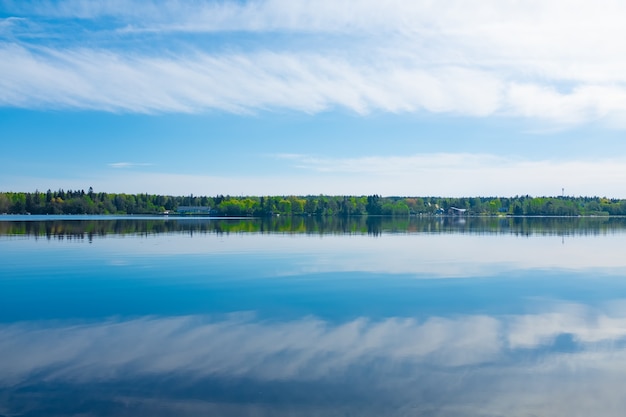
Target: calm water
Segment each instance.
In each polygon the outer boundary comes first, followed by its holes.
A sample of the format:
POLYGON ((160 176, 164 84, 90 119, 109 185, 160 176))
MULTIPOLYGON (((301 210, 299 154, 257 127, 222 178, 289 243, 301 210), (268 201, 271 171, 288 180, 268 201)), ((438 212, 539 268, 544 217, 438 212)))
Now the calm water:
POLYGON ((312 218, 257 220, 115 218, 45 218, 0 216, 0 416, 584 416, 623 416, 626 402, 626 219, 387 219, 317 220, 312 218))

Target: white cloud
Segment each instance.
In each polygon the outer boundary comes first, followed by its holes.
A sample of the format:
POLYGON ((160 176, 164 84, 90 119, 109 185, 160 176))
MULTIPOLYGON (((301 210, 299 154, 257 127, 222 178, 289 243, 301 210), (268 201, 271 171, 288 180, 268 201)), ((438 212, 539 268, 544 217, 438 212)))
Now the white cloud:
POLYGON ((308 156, 294 157, 295 162, 299 168, 315 171, 324 172, 350 173, 357 174, 367 173, 379 175, 411 175, 411 173, 424 172, 436 170, 443 172, 447 170, 472 169, 482 169, 486 165, 497 169, 512 162, 503 157, 485 154, 453 153, 440 153, 436 154, 420 154, 408 156, 399 156, 383 157, 377 156, 353 158, 332 158, 308 156))
POLYGON ((24 107, 75 107, 114 111, 151 112, 197 112, 215 109, 233 112, 244 112, 261 109, 290 108, 310 113, 341 107, 360 113, 368 113, 374 110, 401 112, 422 110, 483 115, 495 112, 499 99, 499 82, 485 74, 461 68, 440 68, 440 73, 432 74, 413 66, 398 67, 391 63, 360 67, 338 56, 326 57, 320 55, 262 52, 247 54, 210 55, 203 53, 167 58, 146 57, 83 49, 65 50, 40 49, 32 50, 13 44, 0 45, 0 73, 3 77, 0 88, 4 93, 0 98, 0 104, 24 107))
MULTIPOLYGON (((567 126, 603 119, 613 126, 624 127, 618 121, 626 112, 626 45, 620 40, 626 37, 626 6, 614 1, 584 2, 543 1, 415 2, 366 0, 347 3, 274 0, 245 2, 122 2, 114 0, 99 3, 77 0, 65 2, 4 2, 5 9, 32 21, 40 17, 96 19, 114 15, 117 26, 108 26, 106 30, 132 31, 160 32, 162 50, 179 51, 162 54, 102 47, 88 48, 73 40, 74 33, 68 32, 62 47, 41 46, 19 42, 0 46, 0 105, 24 107, 64 107, 130 112, 196 112, 215 110, 239 113, 264 109, 293 109, 311 114, 339 107, 363 114, 375 111, 451 113, 480 117, 503 115, 543 120, 567 126), (168 43, 169 34, 181 31, 228 33, 246 31, 270 37, 277 33, 290 33, 290 43, 254 41, 239 45, 236 35, 217 42, 217 51, 209 52, 203 49, 204 41, 187 38, 168 43)), ((92 45, 102 45, 100 38, 94 35, 92 45)))
POLYGON ((118 162, 114 163, 111 163, 107 165, 113 168, 130 168, 137 167, 150 166, 153 164, 147 163, 143 163, 123 162, 118 162))
POLYGON ((370 184, 364 195, 383 188, 387 195, 445 195, 458 196, 481 195, 557 195, 563 187, 571 195, 592 195, 623 196, 622 186, 626 181, 626 174, 623 169, 626 161, 622 158, 595 160, 529 160, 485 154, 454 153, 420 154, 407 156, 344 158, 311 157, 292 158, 289 163, 304 172, 317 172, 324 175, 339 177, 346 174, 352 174, 341 180, 359 188, 359 184, 370 184))
POLYGON ((380 157, 338 158, 291 154, 275 156, 274 173, 259 175, 252 170, 216 175, 175 174, 161 171, 143 172, 136 170, 123 170, 85 173, 86 177, 70 180, 62 178, 32 178, 7 175, 0 180, 0 189, 79 189, 91 186, 98 190, 111 192, 146 193, 185 195, 192 193, 196 195, 258 195, 261 189, 263 194, 280 195, 363 195, 378 194, 400 196, 441 196, 458 197, 478 195, 489 196, 507 196, 520 195, 547 196, 560 195, 563 187, 567 195, 607 196, 613 198, 626 198, 624 187, 626 175, 624 158, 562 160, 554 159, 532 160, 483 154, 455 153, 380 157))
MULTIPOLYGON (((123 21, 133 22, 138 27, 167 22, 173 30, 230 30, 273 31, 280 30, 324 32, 336 30, 374 32, 383 30, 394 32, 441 33, 451 37, 489 38, 495 43, 514 43, 519 46, 530 45, 547 49, 558 43, 571 45, 567 53, 588 53, 590 45, 596 43, 615 46, 620 44, 619 39, 610 39, 610 35, 624 31, 621 18, 626 11, 624 4, 614 0, 599 0, 592 4, 582 0, 567 1, 559 0, 517 2, 513 0, 449 1, 443 3, 421 0, 410 2, 395 0, 382 2, 374 0, 358 0, 347 3, 323 0, 312 3, 306 0, 206 1, 189 2, 177 0, 107 0, 96 2, 85 0, 68 0, 61 2, 41 1, 37 2, 4 0, 3 7, 10 13, 61 18, 97 19, 101 17, 114 16, 123 21)), ((523 47, 510 53, 527 52, 523 47)), ((593 52, 602 53, 602 49, 593 52)))
POLYGON ((626 89, 619 86, 582 86, 569 93, 560 93, 553 88, 535 84, 508 83, 490 72, 458 67, 441 67, 433 71, 423 70, 418 62, 388 62, 358 66, 340 57, 262 52, 247 54, 208 55, 204 53, 168 58, 132 56, 110 52, 79 49, 75 50, 28 49, 14 44, 0 45, 1 105, 24 107, 82 108, 112 111, 149 112, 198 112, 214 110, 242 113, 264 109, 288 108, 313 113, 340 107, 363 114, 375 111, 453 113, 480 117, 499 114, 542 119, 568 125, 590 121, 626 112, 626 89))
POLYGON ((560 93, 553 87, 544 87, 534 84, 511 84, 507 96, 509 101, 511 114, 532 118, 538 118, 553 121, 567 125, 585 122, 604 118, 609 116, 613 113, 623 113, 626 109, 626 90, 620 86, 594 86, 588 85, 577 87, 569 93, 560 93))

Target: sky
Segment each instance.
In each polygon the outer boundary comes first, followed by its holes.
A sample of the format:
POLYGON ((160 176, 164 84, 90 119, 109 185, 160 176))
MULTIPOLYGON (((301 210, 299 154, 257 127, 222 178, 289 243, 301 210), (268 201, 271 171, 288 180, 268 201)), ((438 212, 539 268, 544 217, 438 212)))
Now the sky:
POLYGON ((626 3, 615 0, 444 0, 355 0, 347 2, 328 0, 185 1, 181 0, 72 0, 58 1, 0 0, 0 191, 86 190, 179 195, 286 195, 481 196, 601 196, 626 199, 626 13, 626 3))

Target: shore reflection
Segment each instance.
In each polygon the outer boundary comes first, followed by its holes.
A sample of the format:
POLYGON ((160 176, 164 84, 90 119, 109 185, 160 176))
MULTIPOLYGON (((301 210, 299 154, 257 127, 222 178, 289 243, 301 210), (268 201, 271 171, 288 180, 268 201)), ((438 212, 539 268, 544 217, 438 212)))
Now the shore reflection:
POLYGON ((282 233, 328 235, 337 234, 378 235, 393 233, 435 233, 508 234, 520 236, 543 235, 569 236, 574 235, 598 235, 626 232, 626 218, 620 217, 435 217, 332 217, 283 217, 232 219, 220 218, 188 218, 182 217, 122 218, 99 216, 92 217, 68 216, 0 216, 0 235, 20 235, 51 238, 70 237, 81 239, 92 239, 113 234, 127 234, 140 235, 178 232, 208 234, 252 233, 282 233))

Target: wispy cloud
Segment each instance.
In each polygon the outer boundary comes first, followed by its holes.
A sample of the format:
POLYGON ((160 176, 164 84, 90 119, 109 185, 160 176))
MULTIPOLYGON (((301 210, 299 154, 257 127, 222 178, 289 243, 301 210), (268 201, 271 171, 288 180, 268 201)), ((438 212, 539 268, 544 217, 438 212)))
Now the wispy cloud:
POLYGON ((339 107, 363 114, 379 111, 398 113, 417 112, 452 113, 474 116, 505 115, 542 119, 568 125, 580 123, 626 112, 626 87, 585 86, 568 93, 560 93, 552 88, 532 83, 520 84, 507 82, 491 72, 460 67, 442 67, 426 70, 417 61, 370 63, 360 66, 341 57, 263 52, 217 55, 201 53, 171 58, 139 56, 84 49, 60 50, 41 48, 34 50, 15 44, 0 45, 1 104, 5 106, 29 107, 77 108, 131 112, 198 112, 213 110, 241 113, 266 109, 290 108, 312 114, 339 107))
MULTIPOLYGON (((616 125, 626 111, 626 45, 621 41, 626 35, 623 23, 626 7, 612 1, 562 3, 557 1, 535 2, 485 1, 479 6, 457 1, 442 3, 362 0, 345 4, 328 1, 315 2, 276 0, 243 2, 117 1, 94 2, 75 0, 64 2, 3 2, 4 9, 27 20, 58 19, 62 27, 66 19, 97 20, 112 16, 117 18, 102 24, 105 31, 117 30, 123 39, 125 31, 160 32, 160 49, 169 51, 166 55, 139 46, 135 50, 109 46, 92 26, 84 32, 93 47, 76 40, 75 32, 68 31, 66 41, 53 44, 22 41, 0 44, 0 105, 33 108, 73 108, 123 112, 199 112, 215 110, 238 113, 287 108, 312 114, 340 107, 363 115, 378 111, 398 113, 448 113, 482 117, 500 115, 542 120, 566 126, 602 119, 616 125), (213 39, 218 49, 207 50, 203 41, 168 34, 187 31, 212 33, 261 32, 266 38, 282 32, 291 34, 289 43, 253 41, 238 45, 235 36, 228 41, 213 39)), ((142 45, 140 36, 131 45, 142 45)), ((153 43, 148 36, 143 46, 153 43)))
MULTIPOLYGON (((453 153, 439 153, 435 154, 420 154, 405 156, 370 156, 354 158, 336 158, 301 155, 291 155, 288 159, 293 161, 295 167, 312 171, 332 173, 346 173, 361 174, 365 173, 379 175, 406 175, 435 170, 440 171, 451 170, 455 171, 480 169, 487 166, 497 169, 511 164, 511 160, 505 157, 487 154, 453 153)), ((278 158, 282 158, 279 154, 278 158)))
MULTIPOLYGON (((281 195, 329 194, 334 195, 364 195, 375 194, 409 196, 441 196, 460 197, 467 196, 560 195, 564 187, 567 195, 595 195, 622 198, 626 197, 624 187, 626 181, 625 158, 616 158, 563 160, 551 159, 533 160, 484 154, 442 154, 419 154, 407 156, 341 158, 291 155, 287 157, 275 157, 275 173, 260 176, 252 172, 234 171, 217 175, 185 175, 153 170, 149 173, 138 170, 120 170, 113 176, 110 170, 102 173, 92 172, 87 185, 103 191, 136 193, 141 192, 182 195, 191 193, 201 195, 229 194, 234 195, 258 195, 261 189, 264 194, 281 195)), ((7 175, 0 180, 0 189, 58 189, 60 185, 70 189, 86 187, 85 180, 70 180, 62 178, 17 178, 7 175)), ((120 162, 118 168, 128 167, 127 163, 120 162)))
MULTIPOLYGON (((399 184, 414 184, 415 189, 426 188, 436 194, 447 193, 443 190, 466 190, 468 195, 500 195, 501 190, 518 190, 518 194, 555 195, 562 187, 581 195, 611 188, 616 195, 623 195, 618 191, 626 179, 626 174, 623 169, 626 164, 625 158, 611 158, 599 160, 582 159, 565 161, 553 159, 535 160, 486 154, 458 153, 439 153, 435 154, 419 154, 404 156, 375 156, 352 158, 338 158, 314 156, 294 156, 288 160, 293 167, 303 171, 323 173, 329 175, 338 174, 352 174, 361 178, 366 178, 374 183, 384 181, 399 184)), ((350 180, 358 182, 357 178, 351 175, 350 180)))
POLYGON ((266 155, 271 158, 272 158, 288 160, 300 160, 307 159, 310 157, 304 154, 283 153, 276 153, 278 154, 274 154, 266 155))
POLYGON ((123 162, 115 162, 117 163, 112 163, 108 164, 109 167, 116 168, 126 168, 141 167, 150 166, 153 164, 147 163, 143 163, 123 162))
POLYGON ((60 50, 41 48, 34 50, 18 45, 0 44, 0 73, 3 77, 0 88, 4 93, 0 98, 0 104, 24 107, 74 107, 113 111, 156 112, 162 111, 195 112, 217 109, 232 112, 243 112, 262 109, 289 108, 310 113, 315 113, 339 106, 364 115, 374 110, 395 112, 430 111, 485 115, 497 111, 500 92, 498 81, 483 73, 462 68, 439 68, 438 74, 432 74, 420 68, 392 63, 358 66, 338 56, 263 52, 216 55, 201 53, 182 56, 161 58, 82 49, 60 50))

